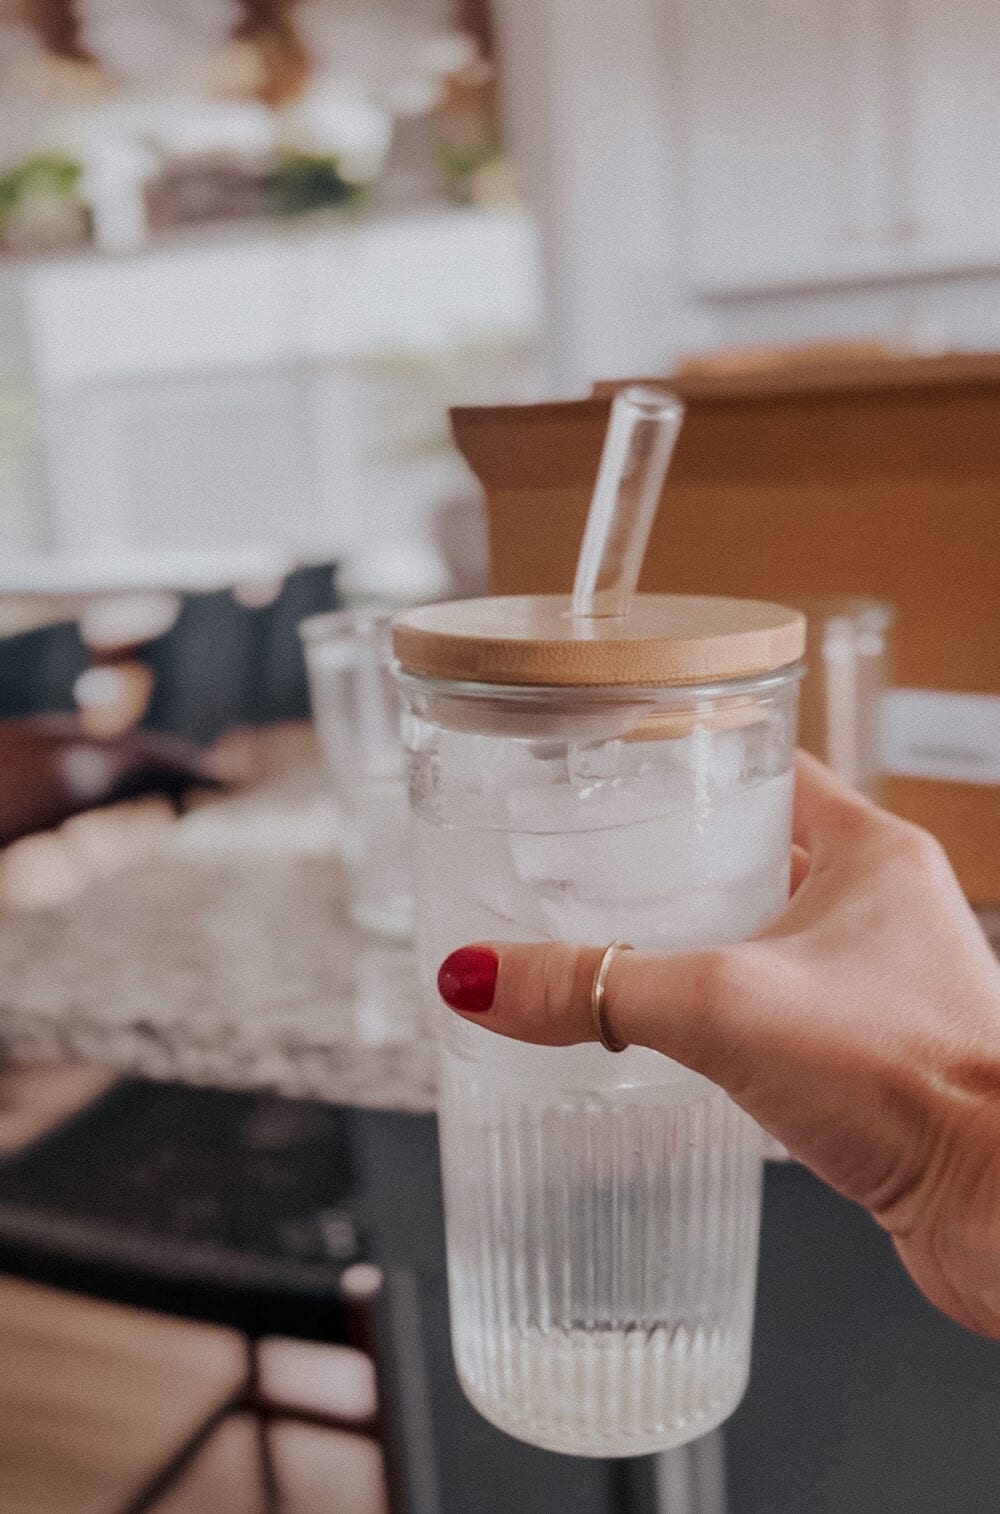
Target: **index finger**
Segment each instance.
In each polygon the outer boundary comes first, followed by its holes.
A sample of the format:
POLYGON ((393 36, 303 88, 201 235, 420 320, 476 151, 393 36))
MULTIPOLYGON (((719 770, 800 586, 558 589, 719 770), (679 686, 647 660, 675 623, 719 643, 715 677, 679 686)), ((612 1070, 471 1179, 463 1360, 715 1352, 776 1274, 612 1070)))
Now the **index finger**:
POLYGON ((840 846, 845 825, 871 812, 873 807, 861 794, 810 754, 801 751, 797 754, 793 830, 793 842, 814 857, 822 859, 831 855, 840 846))

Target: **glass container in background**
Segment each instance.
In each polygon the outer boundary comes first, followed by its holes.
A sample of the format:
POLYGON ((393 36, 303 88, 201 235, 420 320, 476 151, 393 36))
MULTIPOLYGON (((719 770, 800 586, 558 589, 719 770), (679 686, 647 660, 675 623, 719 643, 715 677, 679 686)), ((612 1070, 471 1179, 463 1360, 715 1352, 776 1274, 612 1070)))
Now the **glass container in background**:
POLYGON ((868 797, 879 801, 882 775, 882 717, 884 698, 891 676, 891 633, 896 613, 890 605, 874 600, 847 597, 796 600, 796 606, 807 615, 806 673, 802 685, 800 711, 800 744, 868 797))
POLYGON ((626 615, 574 620, 568 599, 487 599, 429 607, 396 618, 395 645, 408 711, 403 725, 411 768, 418 956, 422 978, 439 1011, 439 1098, 453 1348, 469 1400, 495 1425, 535 1445, 577 1455, 630 1456, 662 1450, 702 1435, 729 1415, 743 1394, 749 1370, 760 1204, 761 1142, 757 1126, 718 1088, 656 1052, 636 1047, 614 1055, 597 1042, 552 1049, 501 1038, 443 1008, 434 991, 438 965, 454 948, 481 940, 563 940, 604 947, 616 937, 648 950, 711 948, 752 936, 787 904, 797 697, 804 629, 796 612, 745 602, 640 595, 626 615))
POLYGON ((308 674, 313 712, 327 777, 344 825, 343 851, 348 875, 350 915, 359 928, 396 940, 408 940, 412 933, 413 906, 410 867, 410 826, 406 792, 405 761, 399 732, 400 698, 392 673, 389 617, 371 610, 352 610, 310 617, 300 627, 308 674))
MULTIPOLYGON (((896 612, 890 604, 861 597, 816 597, 796 600, 795 605, 807 616, 806 670, 800 693, 800 745, 815 755, 875 803, 881 801, 882 769, 882 726, 884 699, 891 680, 891 634, 896 612)), ((782 1161, 789 1159, 786 1147, 762 1131, 765 1160, 782 1161)))

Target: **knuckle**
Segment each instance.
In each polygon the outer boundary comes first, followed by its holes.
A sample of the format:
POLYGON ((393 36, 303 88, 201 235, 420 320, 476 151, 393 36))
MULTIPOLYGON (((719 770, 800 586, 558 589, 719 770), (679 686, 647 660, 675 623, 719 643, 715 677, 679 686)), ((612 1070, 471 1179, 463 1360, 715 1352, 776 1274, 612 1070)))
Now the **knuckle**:
POLYGON ((839 839, 853 846, 870 836, 878 823, 878 813, 858 795, 844 793, 832 801, 831 818, 839 839))
POLYGON ((539 1021, 539 1031, 544 1040, 564 1041, 571 1030, 573 987, 580 968, 583 953, 581 949, 569 947, 559 943, 547 943, 539 953, 536 992, 533 997, 539 1021))
POLYGON ((741 974, 731 950, 721 949, 707 955, 700 964, 697 979, 700 1001, 708 1015, 727 1007, 737 989, 738 978, 741 974))
POLYGON ((701 986, 707 1011, 727 1011, 745 987, 747 975, 745 952, 732 948, 722 948, 706 956, 701 972, 701 986))
POLYGON ((738 1009, 741 997, 747 989, 747 973, 743 963, 743 954, 733 949, 720 949, 704 956, 698 968, 697 997, 704 1020, 706 1034, 715 1043, 722 1043, 726 1040, 738 1009))
POLYGON ((888 841, 887 856, 891 865, 904 867, 911 873, 929 880, 934 880, 950 874, 950 865, 943 846, 931 833, 912 823, 894 818, 888 824, 888 841))
POLYGON ((766 951, 752 943, 743 944, 714 952, 704 959, 700 988, 702 1011, 702 1066, 705 1074, 737 1097, 753 1071, 756 1060, 756 1041, 767 1018, 769 1002, 784 993, 781 976, 766 951))

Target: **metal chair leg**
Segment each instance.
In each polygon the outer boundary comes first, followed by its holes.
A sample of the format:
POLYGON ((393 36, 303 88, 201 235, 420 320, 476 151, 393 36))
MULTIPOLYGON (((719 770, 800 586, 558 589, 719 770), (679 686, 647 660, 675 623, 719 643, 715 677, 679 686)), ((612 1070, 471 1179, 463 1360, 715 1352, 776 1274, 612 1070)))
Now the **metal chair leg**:
POLYGON ((160 1500, 180 1479, 200 1451, 223 1422, 240 1407, 240 1399, 228 1401, 217 1409, 153 1477, 147 1483, 138 1494, 129 1499, 118 1514, 149 1514, 160 1500))
POLYGON ((259 1344, 258 1339, 247 1336, 245 1340, 247 1367, 245 1402, 253 1417, 257 1446, 265 1514, 280 1514, 281 1492, 274 1455, 269 1416, 262 1404, 259 1344))
POLYGON ((726 1490, 724 1433, 720 1428, 695 1441, 661 1454, 655 1460, 656 1507, 660 1514, 726 1514, 728 1503, 726 1490))
POLYGON ((271 1435, 271 1425, 267 1416, 257 1412, 255 1419, 258 1453, 265 1514, 280 1514, 282 1500, 271 1435))

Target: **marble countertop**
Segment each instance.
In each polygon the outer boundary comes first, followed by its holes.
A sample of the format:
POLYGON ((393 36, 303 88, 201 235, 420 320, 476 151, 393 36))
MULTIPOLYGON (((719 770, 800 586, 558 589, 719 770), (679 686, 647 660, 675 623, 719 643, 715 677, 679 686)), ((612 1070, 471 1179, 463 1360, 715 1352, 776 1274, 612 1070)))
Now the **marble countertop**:
MULTIPOLYGON (((174 826, 157 855, 88 889, 68 904, 46 910, 0 916, 0 1049, 16 1059, 55 1058, 101 1061, 117 1071, 223 1087, 263 1089, 357 1105, 415 1111, 433 1109, 435 1093, 432 1006, 420 988, 411 949, 365 936, 347 918, 344 879, 336 856, 337 823, 314 770, 300 770, 245 795, 196 811, 174 826)), ((979 915, 989 937, 1000 951, 1000 909, 979 915)))
POLYGON ((359 1105, 421 1111, 434 1105, 434 1052, 430 1007, 418 984, 411 950, 367 936, 353 927, 346 914, 344 880, 336 855, 336 824, 314 773, 300 771, 252 793, 195 812, 177 824, 156 856, 96 884, 60 908, 0 916, 0 1048, 16 1059, 57 1057, 101 1061, 119 1071, 209 1085, 265 1089, 359 1105))

